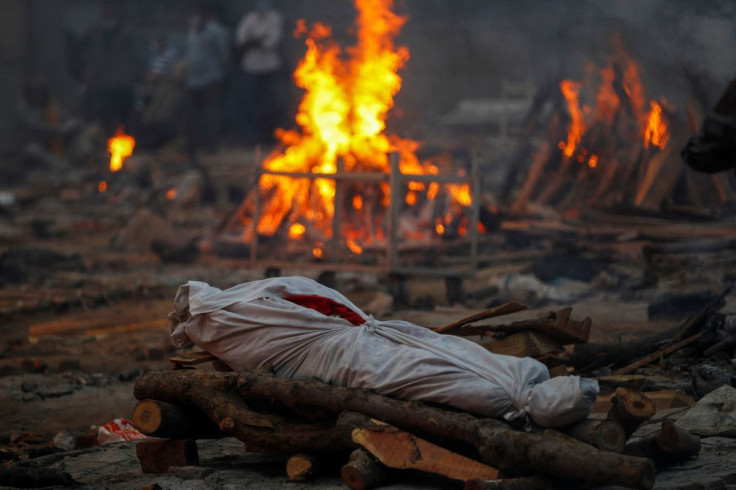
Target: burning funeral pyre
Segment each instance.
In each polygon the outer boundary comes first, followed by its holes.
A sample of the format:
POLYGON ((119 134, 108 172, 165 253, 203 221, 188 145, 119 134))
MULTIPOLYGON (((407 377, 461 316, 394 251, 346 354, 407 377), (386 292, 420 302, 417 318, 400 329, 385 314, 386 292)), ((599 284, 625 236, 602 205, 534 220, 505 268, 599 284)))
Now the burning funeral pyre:
MULTIPOLYGON (((371 249, 385 251, 395 246, 397 239, 430 243, 450 237, 460 239, 476 234, 472 208, 470 168, 460 168, 446 155, 422 162, 415 156, 420 143, 386 133, 386 120, 402 81, 397 72, 409 58, 408 48, 395 46, 394 39, 408 19, 393 13, 393 0, 357 0, 356 44, 344 49, 333 40, 330 27, 319 23, 309 26, 303 21, 298 23, 296 35, 305 38, 307 50, 294 73, 295 83, 305 91, 296 118, 299 130, 278 130, 279 147, 264 160, 257 190, 248 196, 238 212, 240 239, 249 244, 253 258, 259 240, 288 240, 290 247, 317 259, 339 256, 356 257, 371 249)), ((396 252, 386 254, 395 267, 396 252)))
MULTIPOLYGON (((722 204, 735 195, 733 185, 719 176, 697 176, 686 170, 679 154, 684 135, 698 128, 687 128, 676 108, 663 97, 656 100, 648 98, 642 79, 642 71, 626 48, 620 35, 613 35, 610 40, 611 51, 605 64, 600 67, 589 62, 582 81, 559 80, 557 90, 559 100, 546 122, 546 133, 512 206, 514 211, 522 212, 530 201, 565 210, 593 207, 634 207, 659 209, 665 200, 675 201, 676 185, 685 202, 703 204, 703 189, 710 189, 715 200, 709 204, 722 204)), ((539 124, 542 119, 540 114, 533 114, 531 120, 539 124)))

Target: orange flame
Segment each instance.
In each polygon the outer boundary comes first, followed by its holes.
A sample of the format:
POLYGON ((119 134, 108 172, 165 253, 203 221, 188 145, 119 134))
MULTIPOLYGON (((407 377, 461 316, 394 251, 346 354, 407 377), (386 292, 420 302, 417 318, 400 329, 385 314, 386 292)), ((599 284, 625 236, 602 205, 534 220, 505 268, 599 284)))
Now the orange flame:
POLYGON ((347 247, 351 250, 350 251, 356 254, 362 254, 363 249, 362 248, 354 239, 348 239, 346 242, 347 247))
POLYGON ((166 191, 165 195, 167 199, 172 200, 176 198, 177 194, 177 192, 176 188, 171 188, 166 191))
POLYGON ((584 130, 583 121, 583 115, 579 105, 578 96, 581 87, 580 83, 569 80, 563 80, 560 84, 561 91, 566 100, 571 118, 570 124, 568 126, 568 131, 567 142, 560 142, 560 147, 563 151, 564 156, 568 158, 573 156, 576 147, 580 141, 584 130))
POLYGON ((99 193, 103 193, 107 191, 108 186, 107 182, 103 180, 98 183, 98 191, 99 193))
POLYGON ((300 223, 295 223, 291 225, 288 234, 289 238, 294 239, 300 238, 304 235, 306 231, 306 227, 300 223))
POLYGON ((649 148, 650 143, 651 144, 661 149, 665 148, 669 138, 668 127, 668 120, 662 115, 662 108, 656 101, 651 101, 650 104, 651 109, 648 116, 647 123, 644 133, 644 148, 649 148))
POLYGON ((119 126, 115 135, 108 140, 108 150, 111 155, 109 167, 112 172, 116 172, 122 169, 125 159, 132 155, 135 144, 135 139, 131 136, 124 133, 123 125, 119 126))
MULTIPOLYGON (((663 113, 662 106, 656 102, 647 100, 641 78, 639 67, 626 49, 621 37, 616 34, 611 37, 611 44, 614 51, 606 66, 600 69, 600 81, 595 98, 595 104, 592 110, 586 106, 580 109, 581 84, 566 80, 560 83, 560 90, 566 100, 571 118, 567 131, 567 140, 559 142, 559 147, 567 158, 574 157, 576 161, 595 169, 600 163, 601 155, 597 153, 600 149, 582 147, 580 143, 589 128, 597 127, 596 141, 607 132, 620 131, 618 121, 620 116, 629 117, 637 126, 645 148, 653 146, 664 150, 669 138, 668 121, 663 113), (645 110, 648 102, 649 111, 645 110)), ((588 76, 585 82, 592 82, 593 77, 588 76)), ((662 105, 666 104, 663 98, 662 105)))
MULTIPOLYGON (((403 81, 397 72, 410 57, 407 48, 395 46, 394 39, 408 19, 392 12, 394 0, 354 0, 358 15, 356 22, 357 43, 345 50, 333 40, 331 29, 321 23, 308 27, 304 21, 299 22, 296 31, 297 36, 305 36, 306 52, 294 73, 295 84, 305 90, 296 118, 299 130, 277 130, 276 135, 283 146, 267 157, 263 165, 267 171, 293 173, 335 174, 338 170, 346 172, 390 172, 388 154, 398 152, 400 172, 410 174, 438 173, 438 169, 427 162, 420 162, 414 153, 420 145, 414 141, 385 134, 387 117, 403 81)), ((264 198, 256 228, 260 235, 274 235, 286 217, 296 217, 326 238, 332 238, 332 221, 335 210, 335 181, 328 178, 307 179, 280 175, 264 174, 259 181, 259 188, 264 198)), ((389 205, 390 191, 388 182, 382 182, 376 187, 377 195, 371 202, 379 202, 385 207, 389 205)), ((407 203, 416 203, 427 184, 410 181, 407 203)), ((382 239, 381 226, 369 226, 372 231, 354 235, 362 240, 382 239)), ((460 188, 451 193, 466 202, 470 199, 469 189, 460 188)), ((364 208, 363 199, 356 194, 352 199, 352 206, 357 212, 364 208)), ((432 199, 439 191, 437 184, 430 184, 426 197, 432 199)))

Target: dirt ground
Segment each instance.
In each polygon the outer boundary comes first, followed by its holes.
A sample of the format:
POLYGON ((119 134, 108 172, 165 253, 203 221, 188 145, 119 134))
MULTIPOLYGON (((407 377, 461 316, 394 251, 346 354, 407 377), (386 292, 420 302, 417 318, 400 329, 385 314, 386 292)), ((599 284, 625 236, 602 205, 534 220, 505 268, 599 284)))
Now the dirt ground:
MULTIPOLYGON (((174 163, 154 163, 154 185, 146 191, 112 183, 107 195, 98 194, 94 175, 79 183, 72 179, 20 185, 3 191, 14 195, 15 203, 0 207, 0 253, 16 250, 51 250, 60 257, 24 260, 20 280, 5 278, 0 287, 0 454, 8 462, 43 458, 94 488, 137 488, 153 482, 165 488, 343 488, 337 477, 306 484, 285 483, 281 459, 244 454, 238 441, 200 442, 201 458, 214 473, 182 477, 142 475, 132 453, 132 443, 122 443, 62 456, 55 453, 54 438, 68 433, 78 435, 117 418, 130 418, 134 406, 133 383, 145 371, 171 368, 167 358, 177 353, 169 341, 166 320, 177 287, 189 280, 204 281, 221 288, 264 277, 266 270, 206 252, 219 225, 237 205, 226 198, 236 162, 252 160, 250 152, 232 152, 206 162, 220 197, 215 204, 201 205, 196 197, 171 202, 161 197, 177 170, 174 163), (188 264, 167 263, 150 250, 150 228, 133 233, 130 224, 142 208, 151 209, 169 223, 181 241, 196 240, 204 252, 188 264)), ((510 299, 524 302, 531 307, 512 319, 532 318, 563 306, 573 306, 573 318, 592 317, 591 342, 619 342, 682 323, 691 312, 683 310, 651 319, 650 305, 668 294, 704 291, 715 294, 736 275, 736 255, 732 246, 718 246, 719 242, 736 236, 736 221, 727 218, 713 219, 690 215, 669 217, 593 214, 573 218, 532 216, 503 222, 487 241, 478 273, 464 281, 465 301, 447 304, 444 279, 418 276, 406 278, 404 306, 391 301, 396 286, 381 274, 338 272, 333 286, 380 318, 400 318, 425 326, 438 326, 510 299), (596 274, 586 280, 533 281, 531 271, 549 255, 560 250, 591 258, 596 274), (694 238, 711 240, 714 246, 645 257, 645 245, 688 241, 694 238)), ((719 458, 736 464, 733 448, 716 438, 704 444, 704 458, 659 478, 657 488, 736 488, 736 474, 717 467, 719 458), (703 483, 707 472, 718 482, 703 483)), ((316 278, 321 271, 317 263, 280 270, 283 275, 299 274, 316 278)), ((393 488, 442 488, 446 483, 420 481, 393 488)), ((722 314, 736 313, 736 294, 728 295, 722 314)), ((238 184, 247 191, 249 183, 247 170, 238 184)))

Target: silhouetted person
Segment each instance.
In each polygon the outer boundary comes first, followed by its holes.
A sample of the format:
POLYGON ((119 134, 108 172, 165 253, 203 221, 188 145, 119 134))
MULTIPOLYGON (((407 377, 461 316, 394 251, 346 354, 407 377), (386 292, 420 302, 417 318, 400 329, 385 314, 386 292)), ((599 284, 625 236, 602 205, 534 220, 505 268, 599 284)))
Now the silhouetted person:
POLYGON ((157 147, 176 135, 178 127, 178 119, 182 96, 182 92, 177 66, 179 59, 178 51, 166 41, 166 37, 161 33, 157 33, 152 36, 149 48, 149 58, 146 72, 139 89, 143 104, 139 117, 139 125, 137 133, 137 144, 144 148, 157 147))
POLYGON ((273 131, 279 123, 281 108, 280 91, 283 62, 280 47, 283 36, 283 16, 272 8, 269 0, 259 0, 254 11, 247 14, 241 19, 235 34, 235 44, 243 51, 241 68, 244 75, 241 89, 248 101, 244 111, 246 136, 250 141, 267 143, 271 140, 273 131))
POLYGON ((102 123, 107 134, 112 135, 119 124, 127 124, 133 109, 135 84, 142 70, 142 65, 136 39, 129 27, 122 22, 118 14, 118 9, 114 2, 104 2, 102 9, 102 16, 99 22, 92 30, 90 36, 87 68, 85 77, 88 91, 88 116, 102 123))
POLYGON ((209 152, 216 152, 220 128, 220 96, 229 56, 228 42, 223 28, 216 20, 214 12, 205 4, 196 6, 192 11, 187 40, 186 63, 186 87, 187 91, 185 109, 187 147, 190 157, 195 157, 201 140, 198 122, 202 121, 206 147, 209 152))
POLYGON ((706 117, 698 135, 691 138, 682 151, 682 156, 686 164, 698 171, 709 173, 714 173, 732 169, 736 169, 736 79, 731 81, 725 92, 717 102, 712 110, 706 117))

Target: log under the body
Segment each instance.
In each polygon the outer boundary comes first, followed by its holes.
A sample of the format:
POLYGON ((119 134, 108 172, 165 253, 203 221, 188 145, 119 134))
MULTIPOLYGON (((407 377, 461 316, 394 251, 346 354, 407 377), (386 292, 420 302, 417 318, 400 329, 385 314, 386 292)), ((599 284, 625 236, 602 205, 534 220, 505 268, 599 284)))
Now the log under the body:
MULTIPOLYGON (((650 460, 619 455, 602 451, 551 430, 535 433, 530 433, 511 430, 505 423, 491 419, 479 419, 468 414, 431 407, 420 403, 393 399, 363 390, 328 385, 316 380, 303 381, 278 377, 270 373, 251 371, 235 373, 216 373, 194 370, 181 371, 159 371, 147 373, 135 383, 135 396, 139 399, 151 398, 176 403, 194 403, 223 428, 223 417, 229 417, 231 424, 237 416, 237 408, 229 395, 225 404, 215 402, 219 395, 238 392, 244 399, 276 400, 289 407, 303 407, 312 406, 333 411, 336 415, 346 410, 359 412, 407 430, 416 430, 439 438, 464 441, 476 447, 484 462, 511 473, 523 467, 525 471, 543 473, 566 478, 573 476, 590 482, 616 484, 633 488, 650 489, 654 484, 654 465, 650 460)), ((341 444, 344 434, 333 434, 341 444)), ((303 450, 315 450, 306 446, 303 450)))

